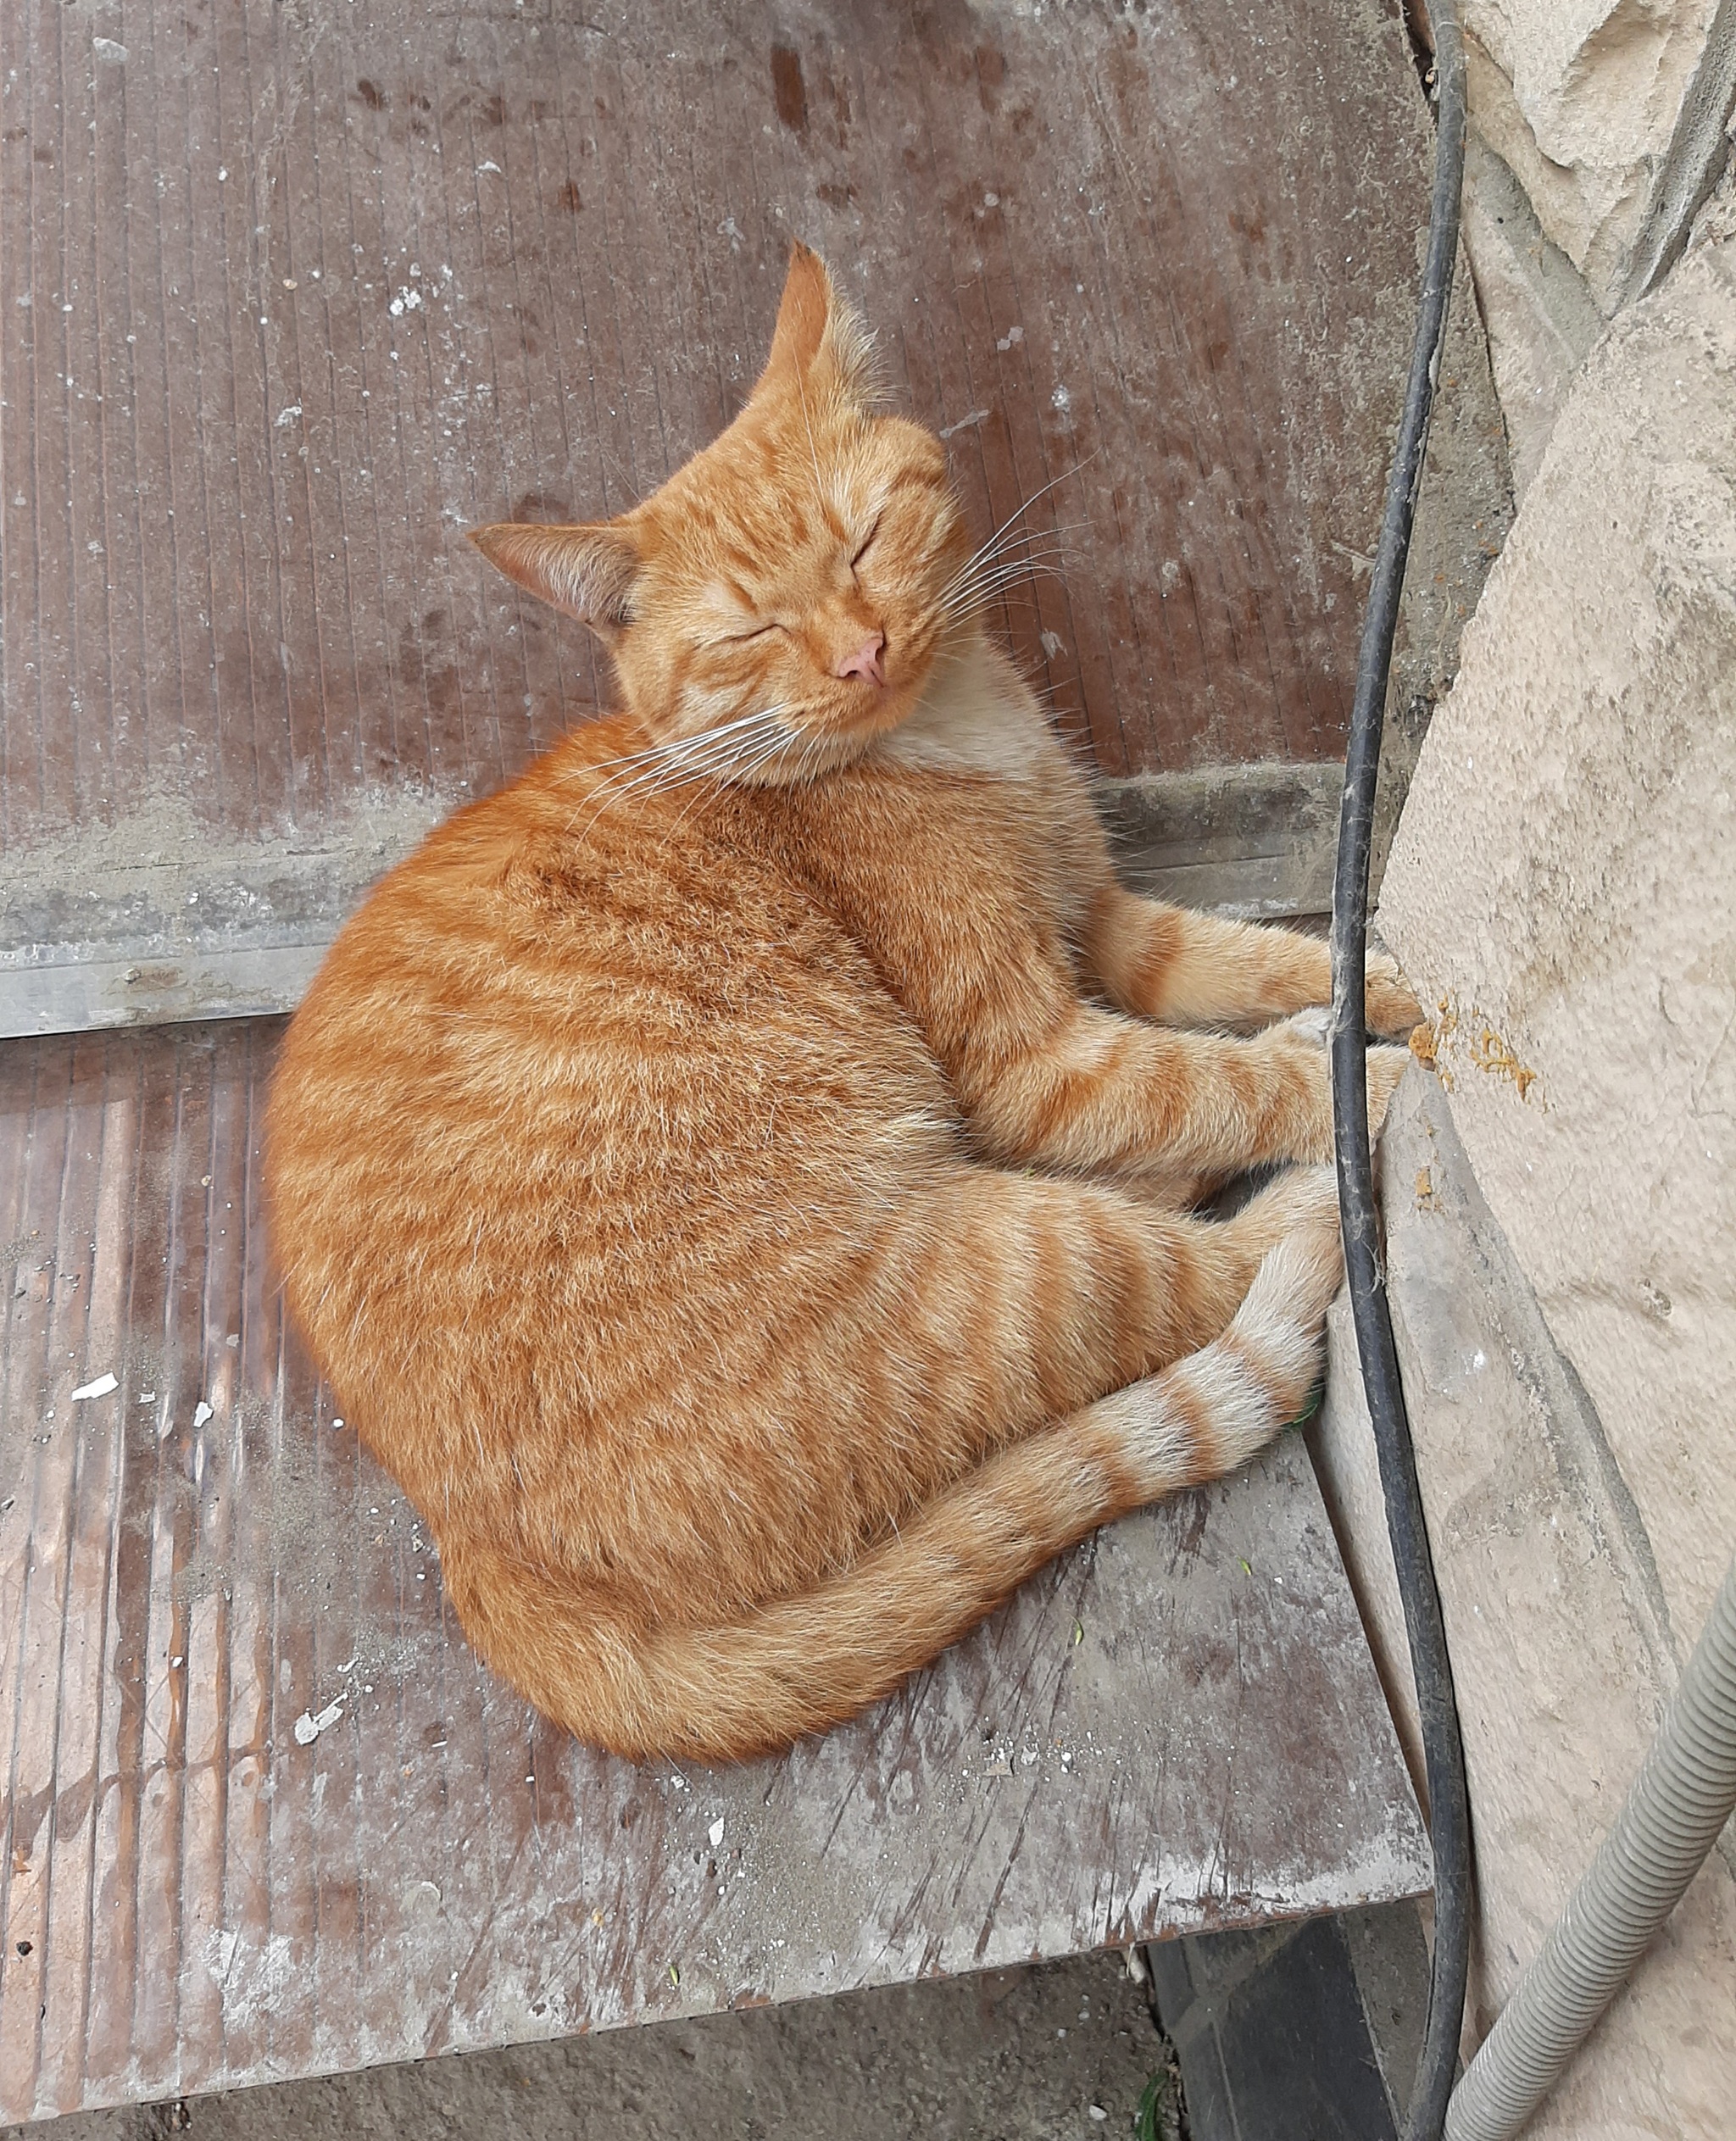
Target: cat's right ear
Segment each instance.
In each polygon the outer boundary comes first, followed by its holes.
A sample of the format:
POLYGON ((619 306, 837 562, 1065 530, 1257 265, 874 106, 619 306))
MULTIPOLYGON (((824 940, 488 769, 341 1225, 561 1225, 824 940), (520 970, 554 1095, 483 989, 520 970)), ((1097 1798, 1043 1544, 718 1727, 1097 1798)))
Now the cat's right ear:
POLYGON ((788 382, 806 383, 820 373, 858 400, 874 398, 876 391, 871 339, 854 308, 840 299, 823 261, 810 249, 798 241, 794 242, 768 360, 755 392, 759 394, 788 382))
POLYGON ((470 538, 489 561, 535 595, 587 623, 608 643, 631 620, 631 594, 643 560, 632 538, 617 522, 564 526, 504 522, 470 531, 470 538))

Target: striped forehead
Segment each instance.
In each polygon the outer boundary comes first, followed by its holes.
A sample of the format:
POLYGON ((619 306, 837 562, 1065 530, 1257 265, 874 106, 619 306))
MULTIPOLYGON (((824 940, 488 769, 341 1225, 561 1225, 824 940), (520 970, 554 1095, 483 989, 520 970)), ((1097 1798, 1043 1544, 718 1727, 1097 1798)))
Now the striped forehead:
POLYGON ((846 496, 841 484, 826 498, 816 497, 811 480, 804 492, 794 487, 776 497, 736 502, 715 499, 687 518, 679 546, 679 570, 684 578, 701 582, 704 600, 724 609, 750 608, 798 598, 810 589, 816 574, 827 574, 854 536, 865 508, 846 496))

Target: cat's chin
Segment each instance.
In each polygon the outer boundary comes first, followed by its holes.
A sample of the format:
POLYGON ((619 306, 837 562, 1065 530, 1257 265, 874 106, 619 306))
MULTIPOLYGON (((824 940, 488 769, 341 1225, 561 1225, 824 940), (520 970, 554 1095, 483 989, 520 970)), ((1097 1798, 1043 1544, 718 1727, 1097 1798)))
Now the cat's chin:
POLYGON ((771 788, 798 787, 859 763, 870 754, 877 741, 904 719, 910 709, 907 705, 894 722, 845 728, 817 728, 808 731, 798 747, 749 770, 743 784, 771 788))
POLYGON ((803 745, 781 758, 776 757, 754 775, 757 783, 770 786, 802 785, 819 774, 837 771, 871 755, 876 745, 904 725, 921 703, 927 678, 926 671, 921 680, 882 690, 873 707, 844 720, 817 723, 807 731, 803 745))

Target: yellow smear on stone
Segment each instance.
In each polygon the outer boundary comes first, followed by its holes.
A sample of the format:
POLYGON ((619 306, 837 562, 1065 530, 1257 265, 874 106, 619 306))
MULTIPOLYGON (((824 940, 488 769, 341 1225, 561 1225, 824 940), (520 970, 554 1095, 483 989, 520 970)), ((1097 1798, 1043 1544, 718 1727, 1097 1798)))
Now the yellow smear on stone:
MULTIPOLYGON (((1533 1087, 1538 1085, 1538 1074, 1522 1062, 1510 1043, 1474 1008, 1465 1016, 1449 997, 1440 998, 1434 1017, 1414 1029, 1408 1043, 1414 1056, 1435 1072, 1445 1091, 1453 1091, 1455 1082, 1452 1057, 1467 1062, 1472 1069, 1511 1082, 1522 1101, 1527 1100, 1533 1087)), ((1539 1104, 1547 1104, 1539 1088, 1539 1104)))

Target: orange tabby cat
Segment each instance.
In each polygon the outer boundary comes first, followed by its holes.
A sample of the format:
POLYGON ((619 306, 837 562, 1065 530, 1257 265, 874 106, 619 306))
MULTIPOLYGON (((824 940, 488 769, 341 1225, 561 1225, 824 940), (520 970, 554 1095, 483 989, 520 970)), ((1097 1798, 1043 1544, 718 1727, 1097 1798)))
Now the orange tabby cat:
MULTIPOLYGON (((871 405, 864 334, 813 253, 796 249, 765 372, 737 420, 640 507, 597 526, 492 526, 474 538, 496 565, 596 630, 614 655, 625 710, 575 732, 503 792, 462 810, 381 885, 341 936, 288 1032, 270 1109, 269 1189, 288 1299, 346 1413, 432 1525, 449 1597, 483 1659, 576 1736, 627 1754, 728 1759, 775 1749, 854 1713, 962 1634, 1047 1559, 1117 1513, 1239 1464, 1300 1410, 1320 1370, 1319 1326, 1340 1269, 1330 1169, 1294 1170, 1222 1223, 1182 1209, 1204 1187, 1264 1161, 1327 1159, 1327 1060, 1314 1033, 1277 1020, 1329 995, 1323 944, 1156 905, 1116 886, 1086 788, 980 619, 995 564, 971 554, 935 437, 871 405)), ((1420 1014, 1385 965, 1368 982, 1371 1022, 1391 1032, 1420 1014)), ((1377 1122, 1406 1054, 1370 1052, 1377 1122)))

